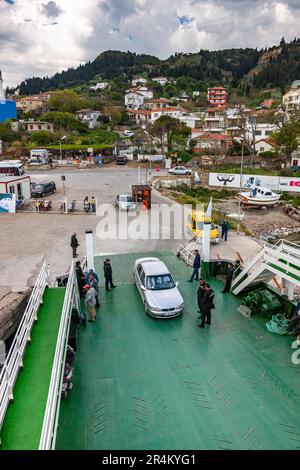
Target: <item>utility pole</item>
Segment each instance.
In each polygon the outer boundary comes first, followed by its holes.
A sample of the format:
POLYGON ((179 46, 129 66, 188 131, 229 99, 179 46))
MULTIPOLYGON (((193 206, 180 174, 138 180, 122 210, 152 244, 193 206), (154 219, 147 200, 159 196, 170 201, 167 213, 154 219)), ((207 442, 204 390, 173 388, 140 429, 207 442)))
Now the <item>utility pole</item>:
POLYGON ((65 189, 65 177, 63 168, 62 153, 62 141, 66 139, 66 136, 64 136, 60 139, 59 144, 60 142, 60 152, 61 168, 61 178, 63 185, 63 189, 64 195, 66 194, 65 189))

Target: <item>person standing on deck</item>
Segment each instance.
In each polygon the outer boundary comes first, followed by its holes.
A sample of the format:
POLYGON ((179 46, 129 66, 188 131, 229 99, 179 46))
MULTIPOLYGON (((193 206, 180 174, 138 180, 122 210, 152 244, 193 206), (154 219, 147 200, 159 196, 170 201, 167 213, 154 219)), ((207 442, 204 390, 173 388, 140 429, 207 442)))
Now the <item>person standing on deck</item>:
POLYGON ((77 281, 79 292, 81 298, 83 295, 83 288, 85 284, 86 284, 85 279, 81 266, 80 261, 77 261, 75 266, 75 270, 77 281))
POLYGON ((205 284, 205 292, 203 298, 203 300, 201 306, 201 324, 197 326, 203 329, 205 328, 205 324, 210 325, 211 323, 211 310, 216 307, 214 307, 214 300, 215 294, 213 290, 211 288, 209 284, 205 284))
POLYGON ((94 271, 92 270, 94 269, 90 269, 86 275, 86 284, 89 284, 89 276, 92 275, 93 275, 93 276, 99 284, 99 278, 98 274, 94 271))
POLYGON ((191 278, 188 282, 193 282, 195 278, 198 282, 199 278, 199 272, 201 265, 201 258, 198 250, 196 250, 195 253, 195 257, 193 265, 193 272, 191 278))
POLYGON ((227 242, 228 234, 228 232, 230 228, 229 222, 228 221, 225 217, 221 224, 222 232, 222 239, 225 239, 225 242, 227 242))
POLYGON ((73 233, 73 234, 71 238, 71 242, 70 246, 72 247, 73 253, 73 258, 76 258, 77 256, 77 249, 79 245, 79 243, 77 237, 77 233, 73 233))
POLYGON ((96 308, 98 308, 100 307, 99 298, 99 286, 98 282, 92 273, 91 275, 90 273, 89 278, 89 285, 95 289, 96 293, 96 308))
POLYGON ((224 289, 221 293, 229 293, 231 289, 232 282, 234 273, 234 267, 232 263, 229 263, 228 266, 226 275, 226 279, 224 289))
POLYGON ((105 285, 106 289, 108 292, 112 289, 109 288, 109 286, 112 288, 116 288, 116 287, 113 282, 112 275, 112 269, 110 261, 110 259, 106 259, 104 262, 104 269, 105 285))
POLYGON ((85 298, 85 304, 88 310, 89 316, 89 322, 94 322, 96 318, 96 292, 94 288, 87 284, 87 285, 83 286, 86 293, 85 298))
MULTIPOLYGON (((198 313, 200 313, 201 315, 202 309, 202 304, 205 292, 205 286, 206 284, 203 278, 200 278, 198 290, 197 295, 198 309, 199 307, 198 313)), ((201 317, 202 316, 198 317, 201 318, 201 317)))

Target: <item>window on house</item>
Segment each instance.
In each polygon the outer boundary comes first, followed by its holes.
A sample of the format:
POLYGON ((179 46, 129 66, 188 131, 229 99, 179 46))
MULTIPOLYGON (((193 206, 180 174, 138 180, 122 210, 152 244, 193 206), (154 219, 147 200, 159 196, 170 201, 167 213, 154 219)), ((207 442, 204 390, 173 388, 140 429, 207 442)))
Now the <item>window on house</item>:
POLYGON ((47 130, 50 130, 50 126, 48 124, 47 126, 47 130))
POLYGON ((22 195, 22 186, 19 182, 19 184, 17 184, 17 191, 18 199, 21 199, 22 195))
POLYGON ((260 147, 260 151, 264 151, 265 150, 264 147, 260 147))
POLYGON ((38 129, 41 130, 42 129, 41 125, 38 125, 38 129))
POLYGON ((11 194, 15 194, 15 186, 13 185, 12 184, 9 188, 9 193, 11 194))
POLYGON ((270 131, 267 131, 266 130, 265 135, 270 135, 274 132, 270 131))
POLYGON ((34 126, 32 125, 30 125, 30 129, 33 130, 34 126))
POLYGON ((261 136, 262 135, 262 131, 255 131, 255 135, 257 136, 261 136))

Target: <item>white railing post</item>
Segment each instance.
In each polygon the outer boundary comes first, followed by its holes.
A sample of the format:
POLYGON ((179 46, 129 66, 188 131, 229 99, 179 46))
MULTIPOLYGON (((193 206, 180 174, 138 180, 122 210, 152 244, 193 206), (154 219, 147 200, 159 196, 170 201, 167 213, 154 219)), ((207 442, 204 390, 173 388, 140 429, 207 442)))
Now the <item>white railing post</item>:
POLYGON ((55 448, 56 437, 58 425, 63 374, 68 340, 69 330, 71 321, 72 311, 74 304, 80 309, 80 302, 76 276, 73 262, 70 270, 68 282, 66 288, 65 297, 62 312, 53 365, 47 401, 39 446, 39 450, 50 450, 55 448))
POLYGON ((20 323, 0 374, 0 431, 3 424, 6 413, 9 403, 13 398, 13 388, 16 381, 20 368, 23 367, 23 360, 27 344, 30 340, 32 327, 37 317, 38 310, 46 287, 47 273, 46 263, 44 262, 38 276, 20 323))

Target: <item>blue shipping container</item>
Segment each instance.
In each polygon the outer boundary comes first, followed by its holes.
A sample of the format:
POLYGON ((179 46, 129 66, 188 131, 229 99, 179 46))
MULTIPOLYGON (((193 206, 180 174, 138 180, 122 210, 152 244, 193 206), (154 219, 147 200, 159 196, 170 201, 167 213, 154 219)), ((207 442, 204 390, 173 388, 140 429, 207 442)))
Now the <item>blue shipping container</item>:
POLYGON ((0 122, 4 122, 9 119, 16 119, 17 117, 16 103, 12 100, 6 100, 4 101, 0 101, 0 122))

